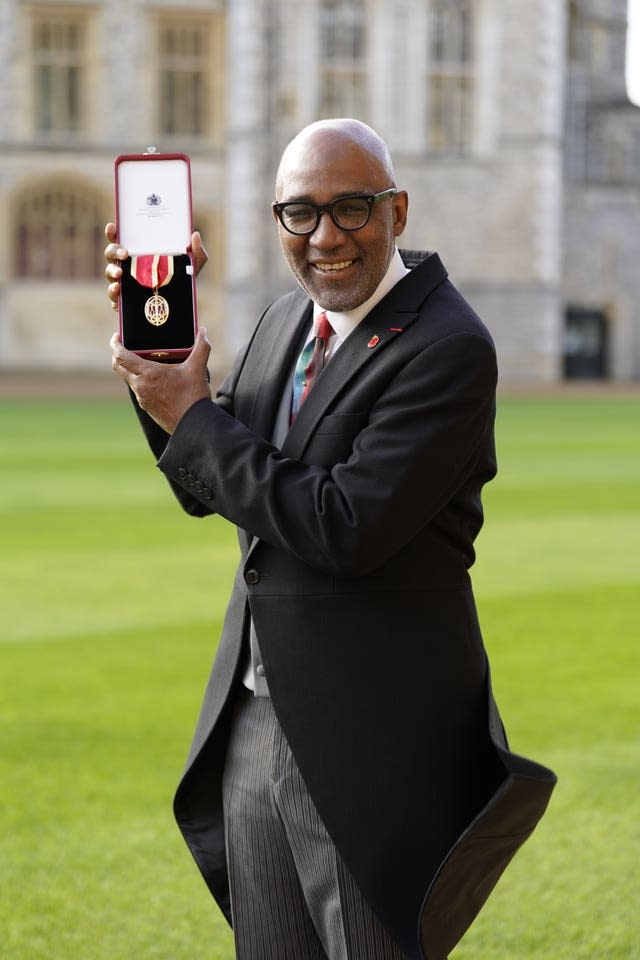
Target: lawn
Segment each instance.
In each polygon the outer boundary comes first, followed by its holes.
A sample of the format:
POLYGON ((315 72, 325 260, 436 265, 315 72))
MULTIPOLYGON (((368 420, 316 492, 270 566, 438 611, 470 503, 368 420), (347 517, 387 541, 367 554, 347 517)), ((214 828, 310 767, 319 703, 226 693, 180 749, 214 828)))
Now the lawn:
MULTIPOLYGON (((0 411, 0 514, 2 525, 0 594, 3 628, 0 640, 1 818, 0 953, 14 960, 232 960, 230 937, 172 821, 171 796, 183 763, 210 664, 237 555, 234 533, 223 520, 191 520, 176 507, 124 401, 4 401, 0 411)), ((475 587, 497 695, 514 749, 552 766, 560 777, 548 814, 510 867, 482 914, 450 960, 632 960, 640 958, 637 911, 640 804, 639 750, 640 424, 637 401, 603 397, 590 399, 500 399, 498 422, 500 474, 485 494, 487 524, 478 541, 475 587)))

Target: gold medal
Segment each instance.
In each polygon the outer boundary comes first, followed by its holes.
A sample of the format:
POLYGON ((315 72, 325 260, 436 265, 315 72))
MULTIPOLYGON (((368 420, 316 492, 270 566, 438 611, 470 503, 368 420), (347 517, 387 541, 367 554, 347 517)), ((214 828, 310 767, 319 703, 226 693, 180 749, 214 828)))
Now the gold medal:
POLYGON ((168 301, 158 293, 158 288, 169 284, 174 274, 174 260, 172 255, 157 255, 139 256, 133 257, 131 261, 131 275, 140 285, 152 288, 154 293, 146 302, 144 308, 145 317, 149 323, 157 327, 161 326, 168 320, 170 311, 168 301))
POLYGON ((166 299, 155 292, 153 296, 146 301, 144 309, 146 319, 151 324, 158 327, 164 324, 167 320, 169 316, 169 305, 166 299))

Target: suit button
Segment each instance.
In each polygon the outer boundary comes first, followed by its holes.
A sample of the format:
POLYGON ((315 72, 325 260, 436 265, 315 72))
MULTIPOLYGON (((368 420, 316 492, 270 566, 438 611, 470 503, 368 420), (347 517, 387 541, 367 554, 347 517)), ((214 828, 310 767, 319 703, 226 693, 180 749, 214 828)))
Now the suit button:
POLYGON ((202 492, 203 497, 208 500, 211 500, 213 496, 212 492, 207 487, 203 487, 202 492))
POLYGON ((186 479, 187 484, 191 486, 194 486, 195 482, 195 477, 191 474, 187 474, 186 479))
POLYGON ((196 481, 195 486, 195 488, 196 492, 200 493, 204 490, 203 485, 200 481, 196 481))
POLYGON ((256 667, 256 674, 261 677, 265 676, 265 671, 264 666, 261 664, 256 667))
POLYGON ((183 468, 179 468, 178 471, 178 478, 181 480, 185 480, 187 476, 187 471, 183 468))
POLYGON ((258 571, 254 569, 249 569, 245 575, 245 579, 247 584, 254 585, 258 583, 260 579, 260 575, 258 571))

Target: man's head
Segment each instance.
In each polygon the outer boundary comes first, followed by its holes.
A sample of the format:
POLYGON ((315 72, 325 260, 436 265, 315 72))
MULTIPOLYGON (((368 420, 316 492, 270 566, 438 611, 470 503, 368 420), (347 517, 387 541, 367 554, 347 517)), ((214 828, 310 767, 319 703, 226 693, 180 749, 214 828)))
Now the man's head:
MULTIPOLYGON (((289 233, 278 220, 280 241, 284 255, 295 278, 308 295, 325 309, 337 311, 351 310, 366 301, 373 293, 385 274, 395 248, 395 240, 404 230, 407 212, 407 193, 400 191, 372 206, 367 224, 356 230, 340 229, 327 212, 323 212, 314 231, 301 236, 289 233)), ((395 187, 395 177, 387 147, 378 135, 367 125, 353 119, 336 119, 317 122, 303 129, 285 149, 276 178, 276 198, 277 202, 308 201, 317 204, 327 204, 340 197, 359 195, 372 196, 395 187)))

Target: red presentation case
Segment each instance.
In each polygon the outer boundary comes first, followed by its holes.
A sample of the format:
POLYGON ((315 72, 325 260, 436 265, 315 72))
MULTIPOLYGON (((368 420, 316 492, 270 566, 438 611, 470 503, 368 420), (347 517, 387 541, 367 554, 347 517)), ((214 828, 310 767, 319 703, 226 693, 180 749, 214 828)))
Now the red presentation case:
POLYGON ((187 357, 194 345, 197 332, 197 314, 194 264, 188 250, 193 229, 191 199, 191 174, 189 157, 184 154, 161 154, 150 149, 147 153, 118 156, 115 161, 115 189, 117 242, 128 250, 129 258, 121 263, 123 272, 119 302, 120 332, 124 346, 142 356, 164 362, 178 361, 187 357))

